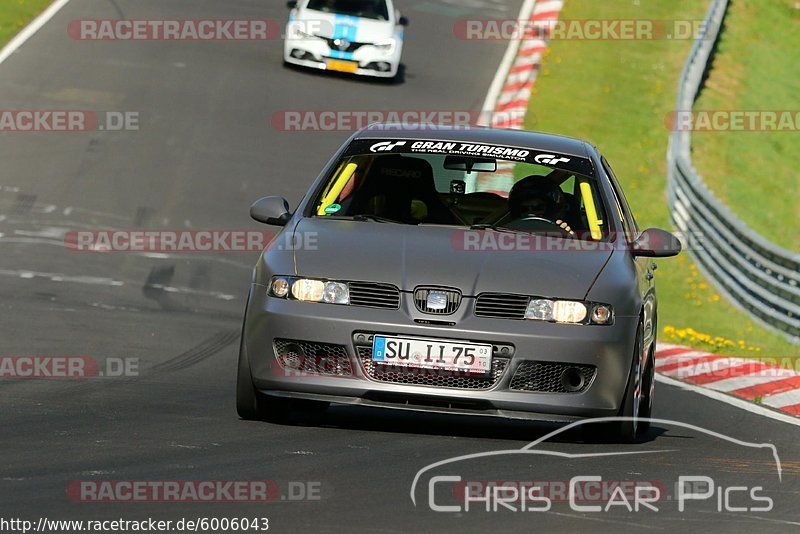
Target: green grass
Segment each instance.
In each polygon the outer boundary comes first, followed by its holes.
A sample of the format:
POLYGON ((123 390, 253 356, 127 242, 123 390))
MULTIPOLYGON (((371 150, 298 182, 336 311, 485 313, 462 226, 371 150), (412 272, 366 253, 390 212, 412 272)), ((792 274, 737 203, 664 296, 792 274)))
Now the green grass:
MULTIPOLYGON (((608 159, 622 183, 640 226, 670 228, 666 194, 666 153, 669 133, 664 118, 673 111, 679 73, 692 44, 689 40, 627 41, 586 41, 554 40, 545 58, 526 120, 525 128, 559 133, 588 139, 596 144, 608 159)), ((800 357, 800 347, 791 344, 782 336, 762 328, 718 294, 696 269, 689 255, 683 253, 677 258, 659 260, 658 280, 660 338, 730 355, 782 357, 800 357)), ((562 19, 626 19, 701 20, 708 6, 708 0, 688 0, 683 2, 610 0, 604 2, 568 0, 561 15, 562 19)), ((784 165, 784 161, 776 161, 768 167, 770 172, 784 165)))
MULTIPOLYGON (((724 30, 706 87, 695 105, 696 110, 793 110, 796 114, 800 108, 800 9, 794 8, 795 0, 736 0, 730 5, 724 30)), ((728 131, 724 132, 698 132, 693 135, 694 163, 701 175, 717 196, 751 227, 769 240, 794 251, 800 250, 800 234, 797 230, 800 219, 800 131, 761 132, 728 131)))
POLYGON ((52 2, 52 0, 2 0, 0 3, 0 47, 4 46, 8 41, 52 2))

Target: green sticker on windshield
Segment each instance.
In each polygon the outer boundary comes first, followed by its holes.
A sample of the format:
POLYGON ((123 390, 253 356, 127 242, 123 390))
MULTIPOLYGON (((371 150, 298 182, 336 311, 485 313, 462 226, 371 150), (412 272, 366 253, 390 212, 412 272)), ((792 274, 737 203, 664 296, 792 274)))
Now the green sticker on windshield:
POLYGON ((341 210, 341 205, 337 204, 334 203, 324 208, 324 212, 327 214, 332 214, 336 213, 341 210))

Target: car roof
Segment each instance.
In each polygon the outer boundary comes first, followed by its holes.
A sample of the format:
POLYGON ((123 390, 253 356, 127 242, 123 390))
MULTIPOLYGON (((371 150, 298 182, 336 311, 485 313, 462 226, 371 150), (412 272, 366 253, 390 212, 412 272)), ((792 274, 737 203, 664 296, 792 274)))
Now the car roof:
POLYGON ((376 123, 363 128, 355 134, 354 139, 386 138, 452 141, 468 143, 484 143, 542 150, 588 158, 591 156, 590 149, 594 149, 593 145, 579 139, 555 134, 523 130, 501 129, 477 126, 461 127, 404 124, 398 123, 376 123))

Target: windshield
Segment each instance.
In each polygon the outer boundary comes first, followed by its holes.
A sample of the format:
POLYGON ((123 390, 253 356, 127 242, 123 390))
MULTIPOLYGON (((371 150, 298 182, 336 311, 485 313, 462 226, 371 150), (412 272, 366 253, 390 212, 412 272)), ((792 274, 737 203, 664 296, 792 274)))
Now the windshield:
POLYGON ((306 8, 324 12, 381 20, 388 20, 389 16, 386 1, 384 0, 310 0, 306 8))
POLYGON ((442 154, 393 154, 356 154, 341 158, 314 204, 314 216, 332 218, 364 218, 408 224, 452 225, 533 233, 547 233, 565 237, 600 241, 607 235, 605 212, 595 179, 575 172, 525 162, 450 156, 442 154))

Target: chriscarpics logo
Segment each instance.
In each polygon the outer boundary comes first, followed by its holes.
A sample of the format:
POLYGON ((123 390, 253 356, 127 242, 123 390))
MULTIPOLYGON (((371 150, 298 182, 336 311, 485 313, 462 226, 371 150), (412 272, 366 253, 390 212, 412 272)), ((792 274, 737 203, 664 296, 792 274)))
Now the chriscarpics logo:
POLYGON ((594 514, 598 519, 609 513, 608 520, 615 521, 618 517, 630 521, 631 514, 665 514, 684 521, 693 513, 705 518, 711 513, 745 517, 749 514, 762 517, 774 510, 794 510, 793 492, 783 480, 781 464, 776 447, 769 443, 752 443, 682 422, 650 418, 638 418, 639 424, 649 421, 651 441, 617 447, 595 443, 584 437, 595 435, 602 441, 607 426, 632 420, 628 417, 606 417, 576 421, 547 434, 523 447, 466 454, 442 459, 421 468, 412 481, 410 495, 413 504, 440 514, 535 512, 563 514, 594 514), (572 433, 584 436, 583 442, 569 443, 572 433))

